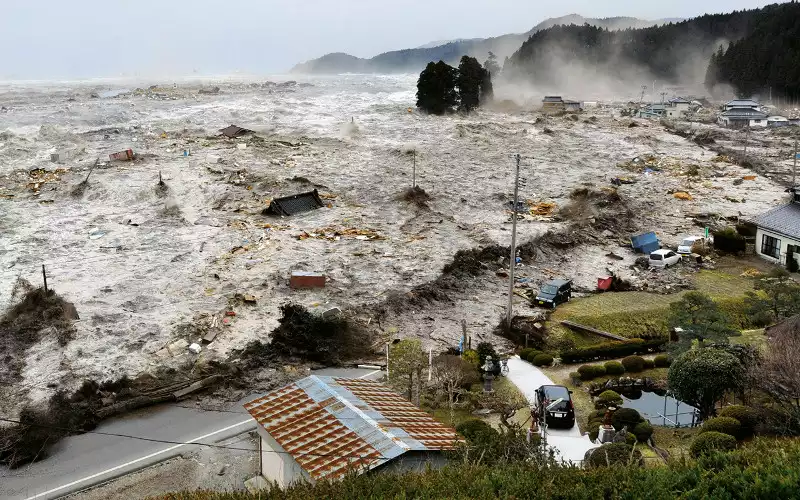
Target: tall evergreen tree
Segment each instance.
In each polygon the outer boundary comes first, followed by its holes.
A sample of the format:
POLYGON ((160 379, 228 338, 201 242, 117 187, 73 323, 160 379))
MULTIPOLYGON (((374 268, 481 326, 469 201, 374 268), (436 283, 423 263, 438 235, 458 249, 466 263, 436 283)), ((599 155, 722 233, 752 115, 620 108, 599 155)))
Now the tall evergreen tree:
POLYGON ((440 115, 453 110, 458 104, 458 94, 456 90, 458 71, 441 60, 437 63, 430 62, 419 76, 417 87, 417 107, 426 112, 440 115))
POLYGON ((463 56, 460 62, 458 70, 457 86, 460 100, 459 110, 469 112, 478 107, 481 101, 481 88, 483 84, 486 71, 474 57, 463 56))
POLYGON ((497 57, 493 52, 489 51, 488 58, 484 64, 484 68, 493 76, 498 76, 501 70, 501 69, 497 62, 497 57))

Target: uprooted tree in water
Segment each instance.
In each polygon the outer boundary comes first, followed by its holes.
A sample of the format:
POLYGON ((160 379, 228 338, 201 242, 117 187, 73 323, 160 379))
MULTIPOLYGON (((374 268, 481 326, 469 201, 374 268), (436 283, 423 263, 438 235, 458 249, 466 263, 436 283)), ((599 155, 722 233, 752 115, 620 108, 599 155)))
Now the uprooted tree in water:
POLYGON ((437 63, 430 62, 419 76, 417 87, 417 107, 426 112, 440 115, 456 110, 470 112, 493 98, 493 90, 490 72, 483 67, 474 57, 463 56, 457 69, 441 61, 437 63))

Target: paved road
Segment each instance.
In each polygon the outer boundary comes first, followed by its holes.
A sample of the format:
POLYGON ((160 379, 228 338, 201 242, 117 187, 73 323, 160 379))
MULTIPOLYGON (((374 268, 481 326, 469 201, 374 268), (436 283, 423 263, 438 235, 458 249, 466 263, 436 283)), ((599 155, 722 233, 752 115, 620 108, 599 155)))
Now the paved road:
MULTIPOLYGON (((582 462, 586 451, 597 446, 591 442, 588 436, 583 436, 577 424, 571 429, 547 429, 547 445, 556 449, 558 457, 565 461, 570 461, 577 464, 582 462)), ((550 385, 555 384, 542 371, 517 357, 508 359, 509 370, 508 377, 520 390, 531 405, 533 405, 535 390, 542 385, 550 385)))
MULTIPOLYGON (((214 443, 256 428, 255 422, 240 405, 261 395, 254 394, 225 409, 230 412, 201 411, 167 404, 142 410, 103 423, 95 431, 100 432, 131 435, 176 443, 172 444, 96 434, 85 434, 64 439, 52 449, 49 458, 16 470, 0 469, 0 499, 28 500, 56 498, 120 476, 192 450, 196 448, 192 443, 214 443)), ((324 369, 313 374, 357 378, 380 378, 380 371, 368 369, 324 369)))

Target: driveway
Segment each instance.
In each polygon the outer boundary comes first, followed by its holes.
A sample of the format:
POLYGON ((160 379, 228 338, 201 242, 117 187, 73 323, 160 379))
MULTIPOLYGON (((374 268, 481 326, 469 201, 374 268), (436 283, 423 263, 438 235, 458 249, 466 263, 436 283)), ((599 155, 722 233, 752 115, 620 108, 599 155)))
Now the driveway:
MULTIPOLYGON (((263 394, 253 394, 223 411, 205 411, 168 404, 145 409, 103 422, 95 431, 114 435, 88 433, 66 438, 57 444, 45 460, 13 470, 0 466, 0 499, 32 500, 57 498, 121 476, 193 450, 200 443, 212 444, 256 428, 256 422, 240 405, 263 394), (155 441, 126 438, 120 435, 144 437, 155 441)), ((381 375, 380 370, 362 369, 322 369, 312 374, 356 378, 375 378, 381 375)))
MULTIPOLYGON (((548 429, 546 438, 548 446, 553 447, 556 451, 558 458, 566 462, 581 463, 587 451, 598 446, 591 442, 588 436, 583 436, 577 424, 570 429, 548 429)), ((513 382, 526 398, 531 406, 534 404, 534 397, 536 389, 543 385, 551 385, 555 384, 541 370, 516 356, 508 360, 509 372, 507 378, 513 382)))

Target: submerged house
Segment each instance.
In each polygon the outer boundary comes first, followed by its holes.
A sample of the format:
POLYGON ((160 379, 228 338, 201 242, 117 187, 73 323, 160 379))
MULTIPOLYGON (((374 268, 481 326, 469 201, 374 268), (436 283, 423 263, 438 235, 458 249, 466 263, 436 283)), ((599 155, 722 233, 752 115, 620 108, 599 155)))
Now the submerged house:
POLYGON ((410 471, 445 465, 444 451, 453 450, 461 439, 453 428, 441 423, 382 384, 364 379, 347 379, 312 375, 245 404, 245 408, 258 423, 257 430, 260 436, 260 471, 264 478, 283 487, 299 482, 313 483, 321 479, 338 479, 349 473, 374 473, 410 471))
POLYGON ((546 96, 542 102, 542 112, 578 112, 582 111, 584 106, 582 102, 571 100, 566 100, 559 96, 546 96))
POLYGON ((800 187, 796 187, 789 190, 792 197, 790 203, 772 209, 756 217, 751 221, 757 226, 756 241, 756 253, 765 259, 784 266, 791 272, 797 272, 800 267, 800 187))
POLYGON ((768 126, 767 114, 757 109, 750 107, 736 107, 725 110, 720 116, 718 120, 719 124, 729 128, 744 128, 748 127, 755 128, 768 126))
POLYGON ((666 103, 654 103, 639 111, 638 116, 641 118, 667 118, 674 119, 683 117, 690 112, 691 106, 691 101, 677 97, 672 99, 671 99, 666 103))

